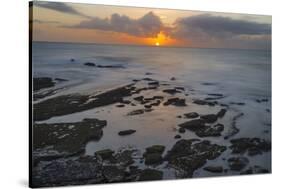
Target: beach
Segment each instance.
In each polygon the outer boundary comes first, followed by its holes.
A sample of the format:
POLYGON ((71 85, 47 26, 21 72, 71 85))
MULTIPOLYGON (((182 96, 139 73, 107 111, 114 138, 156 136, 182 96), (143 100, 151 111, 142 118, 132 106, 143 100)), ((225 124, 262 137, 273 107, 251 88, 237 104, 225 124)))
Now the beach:
POLYGON ((110 45, 39 42, 32 42, 33 112, 33 162, 32 179, 34 186, 51 186, 139 181, 206 177, 263 173, 271 173, 271 51, 234 49, 208 49, 110 45))

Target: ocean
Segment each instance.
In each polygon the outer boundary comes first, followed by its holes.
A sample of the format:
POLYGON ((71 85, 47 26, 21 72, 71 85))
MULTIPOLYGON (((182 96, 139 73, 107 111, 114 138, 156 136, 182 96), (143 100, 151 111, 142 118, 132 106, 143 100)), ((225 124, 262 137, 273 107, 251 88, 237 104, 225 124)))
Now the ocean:
MULTIPOLYGON (((224 96, 219 103, 232 104, 229 111, 221 121, 226 127, 224 132, 227 133, 231 126, 231 121, 234 116, 242 112, 244 116, 236 122, 239 132, 232 138, 247 137, 256 137, 271 140, 271 51, 254 50, 222 49, 178 48, 110 45, 84 44, 40 42, 32 42, 32 59, 33 77, 44 77, 59 78, 67 80, 66 82, 57 82, 55 88, 59 89, 54 95, 38 100, 38 102, 53 97, 72 93, 88 94, 109 89, 148 77, 158 81, 185 88, 185 94, 189 99, 185 108, 159 106, 157 110, 146 116, 142 115, 135 117, 126 117, 127 112, 137 108, 135 107, 119 108, 112 106, 93 109, 68 115, 53 117, 42 122, 46 123, 69 122, 79 121, 86 117, 104 119, 108 120, 108 126, 104 128, 104 134, 101 140, 87 143, 86 148, 86 155, 93 155, 95 151, 108 148, 116 150, 126 147, 138 148, 143 152, 146 147, 155 144, 162 144, 166 146, 166 152, 173 146, 174 142, 175 129, 182 120, 175 118, 180 114, 188 112, 198 112, 202 114, 211 113, 212 108, 192 105, 192 100, 204 98, 209 94, 220 93, 224 96), (132 128, 138 130, 135 134, 121 138, 117 135, 118 131, 132 128), (117 66, 117 68, 100 68, 83 65, 87 62, 105 66, 117 66), (259 99, 268 99, 260 104, 259 99)), ((251 161, 250 166, 258 165, 271 170, 271 151, 260 156, 248 157, 251 161)), ((229 145, 229 140, 215 137, 205 137, 210 141, 221 144, 229 145)), ((211 163, 227 164, 223 159, 231 156, 228 149, 224 154, 211 163)), ((164 178, 173 178, 173 171, 161 165, 158 169, 164 170, 164 178)), ((214 173, 204 172, 201 167, 194 173, 195 177, 210 176, 214 173)), ((196 138, 195 133, 187 132, 182 135, 186 138, 196 138)), ((232 175, 237 173, 230 171, 221 175, 232 175)), ((137 164, 141 167, 145 165, 141 163, 137 164)))

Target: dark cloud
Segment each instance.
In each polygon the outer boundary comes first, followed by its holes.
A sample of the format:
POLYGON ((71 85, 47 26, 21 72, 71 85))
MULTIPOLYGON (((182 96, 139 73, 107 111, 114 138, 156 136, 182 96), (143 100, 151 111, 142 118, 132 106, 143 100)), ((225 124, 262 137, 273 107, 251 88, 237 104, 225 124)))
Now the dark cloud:
POLYGON ((64 13, 76 15, 88 18, 90 18, 90 17, 82 13, 81 13, 70 6, 64 3, 58 2, 34 2, 34 4, 35 6, 49 9, 64 13))
POLYGON ((69 27, 73 28, 78 28, 93 29, 109 31, 124 33, 135 36, 146 37, 156 37, 159 32, 162 31, 162 32, 166 30, 167 28, 162 23, 160 18, 152 12, 149 12, 142 17, 138 19, 133 19, 125 15, 120 15, 116 13, 112 14, 110 18, 106 18, 104 19, 96 17, 89 20, 83 21, 76 25, 72 26, 69 27))
POLYGON ((271 40, 268 36, 271 36, 271 24, 258 23, 253 21, 239 20, 234 19, 227 17, 218 16, 214 16, 209 14, 203 14, 179 19, 174 23, 174 26, 169 35, 175 38, 185 40, 189 40, 195 44, 206 45, 227 46, 231 43, 241 47, 245 45, 258 48, 260 47, 264 48, 265 46, 269 47, 271 43, 268 41, 271 40))
POLYGON ((226 36, 227 37, 235 35, 258 35, 271 34, 271 27, 269 24, 265 24, 248 21, 242 20, 235 20, 231 18, 227 17, 217 16, 213 16, 209 14, 203 14, 201 15, 193 16, 185 18, 178 19, 175 23, 175 27, 173 33, 175 36, 179 36, 181 37, 185 35, 200 36, 201 34, 204 38, 205 36, 212 37, 222 37, 226 36))

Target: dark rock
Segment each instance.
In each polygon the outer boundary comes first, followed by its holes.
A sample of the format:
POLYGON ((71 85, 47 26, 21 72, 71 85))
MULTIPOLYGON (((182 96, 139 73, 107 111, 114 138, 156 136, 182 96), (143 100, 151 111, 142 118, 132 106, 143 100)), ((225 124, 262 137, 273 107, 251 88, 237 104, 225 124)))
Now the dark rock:
POLYGON ((245 157, 234 157, 230 158, 227 160, 229 165, 230 169, 235 171, 239 171, 246 167, 246 166, 249 162, 249 160, 245 157))
POLYGON ((151 108, 153 106, 149 105, 144 105, 145 108, 151 108))
POLYGON ((208 114, 206 115, 201 115, 200 118, 202 119, 207 123, 213 123, 217 121, 217 115, 213 114, 208 114))
POLYGON ((40 77, 38 78, 33 78, 33 90, 35 91, 45 88, 49 88, 55 86, 55 82, 52 81, 52 78, 44 77, 40 77))
POLYGON ((128 113, 127 115, 131 116, 136 115, 143 114, 145 111, 142 109, 137 109, 139 110, 134 110, 128 113))
POLYGON ((145 75, 153 75, 153 73, 147 72, 146 71, 145 75))
POLYGON ((124 68, 124 66, 120 65, 96 65, 96 67, 101 68, 124 68))
POLYGON ((223 167, 221 166, 206 166, 208 167, 204 167, 204 170, 215 173, 222 173, 223 171, 223 167))
POLYGON ((136 130, 128 129, 130 130, 124 130, 119 132, 118 134, 121 136, 128 135, 132 134, 136 132, 136 130))
POLYGON ((123 104, 117 104, 116 107, 125 107, 125 105, 123 104))
POLYGON ((169 79, 173 81, 177 79, 175 77, 171 77, 171 78, 169 79))
POLYGON ((195 118, 199 117, 199 114, 195 112, 192 112, 184 114, 185 117, 188 118, 195 118))
POLYGON ((102 159, 103 160, 105 160, 111 158, 114 153, 115 152, 109 149, 105 149, 103 150, 97 151, 95 152, 95 156, 96 156, 102 159))
POLYGON ((245 113, 241 113, 237 114, 236 116, 234 116, 232 121, 230 130, 229 134, 228 134, 223 138, 226 139, 227 139, 232 136, 238 133, 239 131, 239 130, 236 125, 237 124, 237 120, 243 116, 244 114, 245 113))
POLYGON ((54 116, 59 116, 87 110, 116 103, 122 101, 123 97, 131 96, 132 94, 133 88, 132 84, 124 86, 101 93, 97 95, 88 95, 72 94, 57 96, 40 102, 33 105, 33 113, 34 121, 40 121, 48 119, 54 116))
POLYGON ((248 155, 253 156, 258 154, 262 154, 262 152, 267 152, 271 150, 271 144, 270 142, 263 139, 257 138, 240 138, 238 139, 233 139, 230 141, 232 144, 230 147, 231 150, 232 148, 232 153, 235 154, 243 154, 247 152, 248 152, 248 155))
POLYGON ((165 102, 164 103, 163 105, 165 106, 169 105, 180 106, 186 106, 185 99, 181 99, 176 97, 177 98, 173 98, 169 99, 165 102))
POLYGON ((182 140, 177 141, 170 151, 169 150, 166 156, 165 155, 165 160, 167 160, 170 165, 183 172, 181 177, 192 177, 194 171, 199 168, 203 166, 207 161, 207 160, 211 160, 217 158, 222 152, 226 150, 226 147, 217 145, 216 144, 212 144, 208 141, 203 141, 196 139, 187 140, 185 139, 180 139, 182 140))
POLYGON ((213 126, 206 126, 199 129, 195 131, 195 134, 200 137, 208 137, 213 136, 211 137, 221 136, 221 133, 224 129, 224 125, 220 124, 217 124, 213 126))
POLYGON ((173 95, 177 93, 179 93, 181 92, 176 89, 164 89, 163 92, 173 95))
POLYGON ((53 79, 60 82, 69 81, 67 79, 57 78, 53 79))
POLYGON ((62 123, 56 123, 48 124, 44 123, 40 124, 33 124, 33 149, 38 150, 43 149, 49 146, 51 146, 53 150, 60 152, 69 153, 75 153, 85 148, 85 144, 89 141, 93 140, 97 141, 100 140, 103 134, 102 128, 107 124, 105 120, 91 119, 85 119, 80 122, 62 123))
POLYGON ((71 58, 70 61, 73 62, 76 60, 73 58, 71 58))
POLYGON ((195 131, 203 127, 205 127, 205 121, 201 119, 194 119, 196 120, 192 120, 179 124, 178 126, 183 128, 188 129, 192 131, 195 131))
POLYGON ((175 135, 175 137, 173 138, 178 139, 182 137, 179 135, 175 135))
POLYGON ((266 169, 259 166, 254 166, 252 167, 251 167, 244 171, 240 173, 241 175, 254 174, 262 174, 269 173, 269 170, 266 169))
POLYGON ((147 147, 146 149, 146 153, 158 153, 162 154, 164 152, 165 148, 165 146, 161 145, 154 145, 150 147, 147 147))
POLYGON ((96 65, 96 64, 91 62, 87 62, 83 64, 86 66, 88 66, 95 67, 96 65))
POLYGON ((124 181, 125 173, 125 172, 124 168, 119 167, 114 165, 105 165, 107 166, 103 166, 103 175, 105 178, 107 183, 119 182, 124 181))
POLYGON ((245 105, 245 103, 243 102, 230 102, 230 104, 235 105, 245 105))
POLYGON ((222 97, 223 95, 224 94, 214 93, 210 93, 207 95, 211 96, 222 97))
POLYGON ((134 100, 139 101, 143 101, 144 99, 144 97, 143 96, 140 96, 133 98, 134 100))
POLYGON ((155 81, 153 79, 149 78, 143 78, 144 81, 155 81))
POLYGON ((209 86, 216 85, 216 83, 206 82, 200 83, 203 85, 209 86))
POLYGON ((152 81, 154 82, 149 82, 148 85, 159 85, 159 82, 157 81, 152 81))
POLYGON ((179 133, 185 133, 185 129, 183 128, 179 128, 178 132, 179 130, 179 133))
POLYGON ((152 169, 144 169, 141 173, 139 179, 139 181, 143 181, 156 180, 162 180, 163 176, 163 172, 158 170, 152 169))
POLYGON ((195 104, 202 105, 206 105, 209 103, 207 101, 196 99, 198 100, 194 100, 193 103, 195 104))
POLYGON ((222 109, 217 113, 217 117, 222 118, 225 114, 227 110, 223 108, 224 109, 222 109))
POLYGON ((163 159, 160 153, 146 153, 145 156, 145 164, 148 165, 157 164, 161 164, 163 159))

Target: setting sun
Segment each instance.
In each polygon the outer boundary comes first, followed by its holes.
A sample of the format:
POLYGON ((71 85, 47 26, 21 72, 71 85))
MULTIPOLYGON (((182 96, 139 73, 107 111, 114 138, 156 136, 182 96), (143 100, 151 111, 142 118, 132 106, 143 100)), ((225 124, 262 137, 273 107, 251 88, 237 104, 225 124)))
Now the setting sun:
POLYGON ((157 42, 156 41, 155 46, 160 46, 160 44, 161 43, 157 42))

